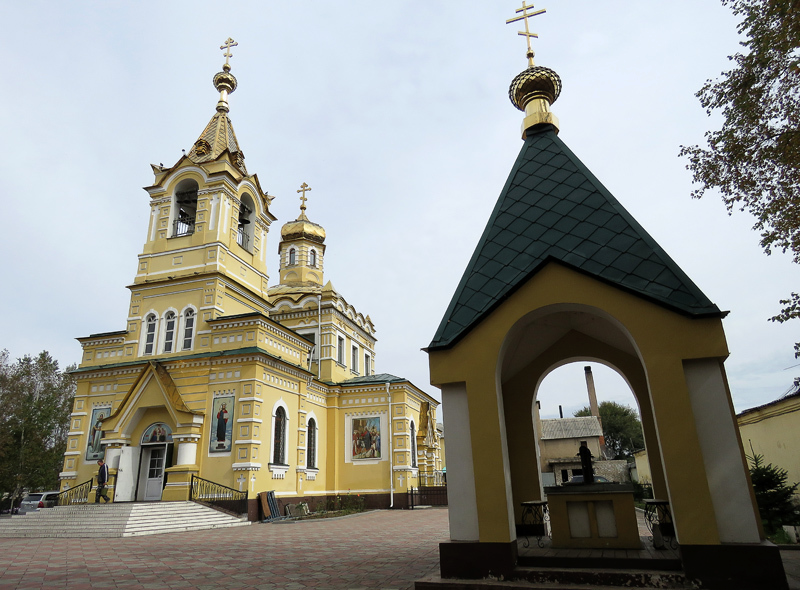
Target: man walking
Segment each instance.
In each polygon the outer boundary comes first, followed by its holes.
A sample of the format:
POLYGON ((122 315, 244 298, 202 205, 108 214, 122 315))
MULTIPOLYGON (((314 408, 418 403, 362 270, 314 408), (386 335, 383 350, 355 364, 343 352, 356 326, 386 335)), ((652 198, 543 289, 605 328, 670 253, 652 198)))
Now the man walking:
POLYGON ((111 499, 108 497, 106 492, 109 472, 107 466, 101 458, 97 463, 99 467, 98 471, 97 480, 98 485, 97 486, 95 503, 99 503, 101 496, 107 504, 111 499))

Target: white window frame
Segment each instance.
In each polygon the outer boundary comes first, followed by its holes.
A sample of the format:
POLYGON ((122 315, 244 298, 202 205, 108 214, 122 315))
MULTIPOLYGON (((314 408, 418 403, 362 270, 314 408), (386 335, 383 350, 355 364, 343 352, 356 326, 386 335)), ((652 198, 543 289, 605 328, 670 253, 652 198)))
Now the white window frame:
POLYGON ((158 329, 159 319, 158 315, 155 311, 151 310, 144 316, 142 323, 142 343, 141 356, 151 356, 156 354, 158 341, 158 329), (152 332, 153 341, 149 343, 150 349, 148 352, 148 343, 147 341, 152 332), (151 332, 149 319, 153 319, 151 332))
POLYGON ((418 468, 417 455, 416 426, 414 420, 412 419, 409 426, 410 430, 410 436, 411 466, 413 470, 418 468))
POLYGON ((274 405, 272 409, 270 445, 269 464, 270 471, 285 471, 289 463, 288 434, 290 421, 289 408, 281 397, 274 405), (274 464, 275 450, 275 437, 277 413, 278 408, 283 408, 285 419, 285 430, 284 435, 285 445, 283 458, 286 463, 280 464, 274 464))
POLYGON ((368 377, 371 373, 372 368, 371 365, 371 357, 369 353, 365 352, 364 357, 364 375, 368 377))
POLYGON ((345 345, 346 339, 342 336, 337 336, 337 362, 341 365, 346 366, 346 360, 345 345))
POLYGON ((359 347, 354 344, 351 347, 351 370, 356 373, 358 373, 359 367, 359 347))
POLYGON ((161 319, 161 327, 159 335, 159 340, 160 344, 159 349, 161 353, 172 353, 177 351, 178 347, 177 347, 179 332, 178 330, 180 321, 180 316, 176 309, 170 308, 166 310, 161 319), (174 323, 172 333, 173 331, 171 342, 171 350, 167 350, 166 347, 168 342, 167 337, 168 325, 169 321, 168 314, 173 314, 173 319, 174 323))
POLYGON ((181 311, 179 324, 180 326, 179 335, 181 347, 181 351, 192 350, 194 346, 195 337, 197 333, 198 323, 198 316, 197 309, 192 305, 186 307, 181 311), (187 313, 191 311, 191 316, 193 320, 191 328, 190 345, 189 347, 185 347, 187 323, 187 313))
POLYGON ((306 460, 305 462, 307 470, 315 471, 319 471, 319 463, 318 459, 319 453, 319 421, 313 411, 307 415, 306 420, 307 429, 306 432, 306 460), (315 443, 313 449, 311 449, 311 444, 312 431, 315 443), (311 423, 313 419, 314 426, 312 430, 311 423))

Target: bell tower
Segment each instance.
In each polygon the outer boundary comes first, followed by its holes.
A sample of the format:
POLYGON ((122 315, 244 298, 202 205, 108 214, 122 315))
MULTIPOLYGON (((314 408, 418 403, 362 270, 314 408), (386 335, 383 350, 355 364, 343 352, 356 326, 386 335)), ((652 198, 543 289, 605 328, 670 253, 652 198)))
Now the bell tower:
POLYGON ((323 263, 325 248, 324 242, 326 235, 323 227, 310 221, 306 215, 306 192, 313 190, 304 182, 297 192, 302 193, 301 198, 300 214, 296 220, 285 224, 281 231, 281 241, 279 245, 280 262, 279 271, 281 285, 298 286, 321 287, 323 283, 323 263))
POLYGON ((134 355, 141 356, 175 353, 198 349, 193 334, 208 330, 204 323, 219 316, 258 312, 268 315, 266 244, 270 224, 276 219, 268 209, 273 198, 261 189, 257 175, 249 173, 229 115, 229 97, 239 85, 230 67, 231 49, 238 44, 229 38, 221 47, 225 60, 222 70, 213 77, 213 84, 219 95, 214 114, 190 149, 173 166, 151 165, 155 176, 153 185, 144 188, 150 196, 150 217, 145 244, 140 255, 133 284, 127 332, 136 343, 134 355))

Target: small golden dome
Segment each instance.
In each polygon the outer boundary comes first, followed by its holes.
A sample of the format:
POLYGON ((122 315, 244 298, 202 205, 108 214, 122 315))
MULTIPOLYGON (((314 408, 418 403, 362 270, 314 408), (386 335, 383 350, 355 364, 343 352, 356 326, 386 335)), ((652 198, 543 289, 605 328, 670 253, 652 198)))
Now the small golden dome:
POLYGON ((556 101, 560 94, 562 85, 560 78, 554 70, 545 67, 533 65, 519 74, 513 79, 509 89, 509 98, 517 109, 524 111, 527 104, 536 99, 545 99, 551 105, 556 101))
POLYGON ((220 92, 224 90, 229 94, 235 91, 237 87, 237 79, 230 72, 231 67, 226 63, 223 67, 223 71, 216 74, 213 79, 213 83, 216 90, 220 92))
POLYGON ((323 227, 309 220, 302 212, 301 215, 297 220, 284 224, 281 230, 281 236, 283 241, 304 238, 322 244, 326 238, 326 233, 323 227))

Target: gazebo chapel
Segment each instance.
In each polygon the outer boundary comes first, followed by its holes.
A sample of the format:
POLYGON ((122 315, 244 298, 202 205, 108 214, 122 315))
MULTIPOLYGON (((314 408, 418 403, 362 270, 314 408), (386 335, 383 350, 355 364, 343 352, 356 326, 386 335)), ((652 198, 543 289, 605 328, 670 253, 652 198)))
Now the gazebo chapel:
POLYGON ((405 379, 376 371, 376 329, 370 317, 358 312, 324 277, 326 231, 308 218, 306 204, 311 187, 302 183, 300 215, 282 227, 278 244, 280 283, 269 287, 267 237, 274 218, 269 209, 273 197, 262 190, 257 174, 249 174, 230 119, 228 97, 238 87, 229 62, 234 41, 227 39, 223 69, 212 80, 219 94, 215 113, 189 151, 172 166, 152 165, 154 183, 145 189, 151 198, 145 245, 138 258, 124 330, 79 338, 84 354, 76 375, 78 386, 61 477, 62 491, 94 478, 100 457, 111 467, 113 501, 187 500, 192 475, 251 494, 272 490, 285 502, 348 493, 366 495, 368 506, 391 506, 395 495, 409 487, 442 482, 443 441, 436 427, 437 402, 405 379))
MULTIPOLYGON (((548 373, 569 362, 590 360, 612 367, 626 379, 639 407, 655 495, 666 529, 678 544, 678 565, 689 579, 717 589, 788 588, 779 552, 764 536, 733 411, 724 365, 728 352, 722 321, 726 315, 706 296, 575 155, 559 135, 559 122, 549 109, 561 92, 561 80, 554 70, 534 64, 527 18, 540 13, 524 3, 510 22, 525 20, 529 66, 513 79, 508 93, 514 106, 525 113, 522 128, 523 146, 428 349, 432 383, 441 389, 448 440, 448 493, 451 541, 440 545, 442 577, 465 578, 525 576, 520 566, 533 564, 521 552, 524 526, 544 526, 543 510, 549 506, 550 548, 574 553, 555 554, 575 568, 607 568, 614 548, 637 553, 643 546, 637 530, 632 492, 611 484, 543 486, 534 409, 539 386, 548 373), (539 520, 524 520, 537 513, 539 520)), ((553 564, 552 553, 538 556, 534 566, 553 564)), ((631 146, 614 146, 621 156, 631 146)))

